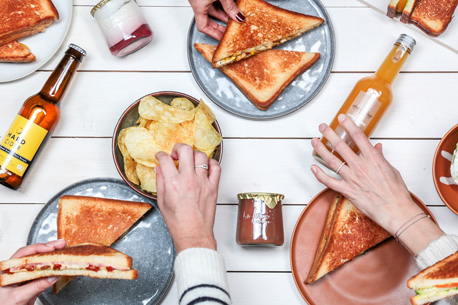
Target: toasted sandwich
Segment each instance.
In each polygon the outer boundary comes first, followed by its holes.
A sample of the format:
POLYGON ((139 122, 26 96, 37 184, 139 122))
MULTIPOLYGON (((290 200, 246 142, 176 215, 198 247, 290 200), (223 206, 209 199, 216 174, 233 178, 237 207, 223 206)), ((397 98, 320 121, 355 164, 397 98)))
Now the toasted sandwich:
POLYGON ((44 277, 69 275, 70 276, 86 276, 96 278, 127 279, 130 280, 138 278, 138 271, 132 268, 132 258, 124 253, 103 245, 91 243, 84 244, 60 249, 50 252, 31 255, 19 258, 15 258, 0 262, 0 286, 3 286, 28 281, 44 277))
POLYGON ((324 228, 315 255, 306 283, 311 284, 330 272, 359 255, 364 253, 369 249, 380 243, 392 235, 390 234, 365 215, 348 200, 338 193, 335 197, 329 210, 324 228))
POLYGON ((214 69, 249 57, 299 36, 308 31, 321 25, 324 21, 322 18, 302 14, 286 10, 273 5, 262 0, 237 0, 236 4, 246 17, 244 23, 238 23, 230 19, 225 32, 214 54, 212 61, 214 69))
MULTIPOLYGON (((64 195, 60 197, 58 204, 59 208, 57 220, 57 231, 59 239, 65 239, 70 246, 89 242, 99 243, 106 246, 110 246, 119 239, 126 234, 129 230, 147 211, 151 209, 151 205, 147 203, 125 201, 103 198, 64 195)), ((65 287, 74 277, 61 277, 53 287, 53 293, 57 293, 65 287)))
POLYGON ((451 255, 431 266, 423 270, 407 281, 407 287, 415 289, 417 295, 411 298, 410 300, 413 305, 420 305, 446 298, 458 294, 458 252, 451 255))
POLYGON ((8 43, 20 38, 44 31, 46 27, 50 26, 51 24, 59 19, 59 14, 51 0, 0 0, 0 45, 8 43))
POLYGON ((411 14, 409 22, 413 23, 422 30, 429 35, 434 36, 438 36, 444 32, 447 28, 452 19, 453 15, 458 4, 458 0, 418 0, 418 2, 412 14, 411 14))
POLYGON ((388 17, 393 18, 395 17, 396 13, 401 12, 402 12, 407 2, 407 0, 391 0, 388 6, 387 15, 388 17))
POLYGON ((413 11, 417 3, 417 0, 408 0, 405 6, 404 6, 400 20, 401 22, 406 23, 408 22, 413 11))
MULTIPOLYGON (((299 75, 310 68, 320 57, 320 53, 314 53, 278 50, 274 49, 259 54, 242 61, 220 67, 219 70, 232 80, 232 81, 253 104, 261 110, 267 110, 286 87, 299 75)), ((199 43, 195 43, 194 46, 203 56, 210 63, 217 46, 199 43)))
POLYGON ((31 52, 29 48, 23 44, 22 44, 17 41, 13 41, 11 42, 0 46, 0 62, 23 63, 35 62, 36 58, 31 52))

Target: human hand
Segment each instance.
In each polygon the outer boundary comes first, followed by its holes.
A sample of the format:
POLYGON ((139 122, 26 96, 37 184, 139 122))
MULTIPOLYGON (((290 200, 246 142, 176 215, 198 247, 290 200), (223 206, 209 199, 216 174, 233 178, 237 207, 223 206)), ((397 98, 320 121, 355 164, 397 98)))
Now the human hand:
POLYGON ((178 253, 187 248, 198 247, 208 248, 216 250, 216 241, 214 237, 213 229, 221 168, 216 160, 207 158, 205 153, 193 150, 188 144, 175 144, 171 156, 161 151, 155 155, 160 164, 156 168, 157 190, 157 202, 171 235, 178 253), (208 163, 208 170, 194 166, 208 163), (179 160, 179 169, 176 168, 174 160, 179 160))
MULTIPOLYGON (((5 305, 33 305, 39 294, 53 285, 57 281, 58 277, 48 277, 34 280, 22 285, 20 284, 14 284, 2 287, 0 287, 0 304, 5 305)), ((15 258, 33 254, 49 252, 58 249, 63 249, 66 245, 66 241, 62 239, 61 240, 51 241, 45 244, 33 244, 19 249, 13 254, 11 258, 15 258)))
POLYGON ((230 18, 237 22, 244 22, 245 17, 233 0, 189 0, 195 15, 197 29, 201 32, 206 34, 218 40, 221 39, 225 31, 225 26, 219 24, 210 19, 209 16, 212 16, 226 23, 227 23, 230 18))
MULTIPOLYGON (((326 124, 321 124, 319 128, 321 133, 332 145, 335 151, 343 158, 346 163, 339 171, 342 180, 332 178, 316 165, 312 165, 311 170, 319 181, 328 187, 342 194, 346 197, 365 214, 393 235, 404 224, 423 211, 412 199, 408 190, 398 170, 393 167, 383 156, 381 143, 373 146, 362 131, 345 115, 339 115, 338 119, 341 125, 348 132, 360 151, 359 155, 355 154, 351 148, 326 124)), ((417 232, 423 232, 423 236, 413 236, 409 229, 399 238, 409 249, 413 253, 417 253, 431 241, 441 236, 443 233, 438 226, 428 219, 423 219, 416 227, 417 232), (421 224, 422 230, 418 229, 421 224)), ((333 170, 337 170, 343 162, 330 152, 319 139, 314 138, 311 143, 315 150, 333 170)))

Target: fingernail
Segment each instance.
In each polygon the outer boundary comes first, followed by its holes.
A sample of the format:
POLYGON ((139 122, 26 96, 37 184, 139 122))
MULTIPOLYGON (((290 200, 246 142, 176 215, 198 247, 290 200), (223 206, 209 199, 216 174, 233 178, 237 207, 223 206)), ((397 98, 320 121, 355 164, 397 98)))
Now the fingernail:
POLYGON ((245 17, 242 12, 240 12, 236 14, 236 19, 240 22, 241 22, 245 21, 245 17))
POLYGON ((59 239, 57 240, 48 242, 47 244, 46 242, 46 246, 51 247, 55 245, 56 244, 62 243, 65 242, 65 239, 59 239))
POLYGON ((344 114, 340 114, 338 117, 338 121, 341 122, 343 122, 344 121, 346 116, 344 114))
POLYGON ((315 165, 313 165, 311 166, 311 170, 315 175, 317 173, 317 169, 315 165))
POLYGON ((53 283, 57 281, 59 277, 55 276, 51 276, 53 277, 47 277, 47 280, 51 283, 53 283))
POLYGON ((311 144, 313 145, 311 146, 315 146, 317 144, 318 140, 317 138, 312 138, 311 144))
POLYGON ((322 131, 320 132, 324 131, 325 127, 326 129, 326 124, 322 123, 324 124, 320 124, 319 127, 319 131, 322 131))

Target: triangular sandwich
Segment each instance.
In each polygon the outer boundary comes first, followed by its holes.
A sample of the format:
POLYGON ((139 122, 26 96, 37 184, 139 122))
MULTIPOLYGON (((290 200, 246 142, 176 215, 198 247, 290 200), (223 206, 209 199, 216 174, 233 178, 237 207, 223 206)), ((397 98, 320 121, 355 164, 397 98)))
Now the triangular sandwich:
POLYGON ((29 48, 23 44, 22 44, 17 41, 13 41, 11 42, 0 46, 0 62, 17 63, 24 63, 33 62, 37 59, 31 52, 29 48))
MULTIPOLYGON (((263 110, 268 109, 284 89, 299 75, 310 68, 320 57, 320 53, 315 53, 291 51, 272 49, 244 60, 220 67, 219 70, 225 74, 258 109, 263 110)), ((195 43, 194 46, 203 56, 206 60, 210 62, 217 46, 199 43, 195 43)))
POLYGON ((434 36, 438 36, 444 32, 448 26, 451 21, 456 8, 458 5, 458 0, 419 0, 413 12, 410 17, 409 22, 413 23, 422 30, 429 35, 434 36))
POLYGON ((347 262, 364 253, 369 249, 380 243, 392 235, 390 234, 365 215, 348 200, 338 193, 335 197, 329 210, 326 222, 306 283, 310 284, 347 262))
POLYGON ((324 21, 322 18, 302 14, 283 9, 261 0, 237 0, 236 4, 246 17, 244 22, 238 23, 230 19, 225 32, 214 54, 212 61, 214 68, 220 67, 233 62, 241 60, 271 48, 299 36, 308 31, 321 25, 324 21))

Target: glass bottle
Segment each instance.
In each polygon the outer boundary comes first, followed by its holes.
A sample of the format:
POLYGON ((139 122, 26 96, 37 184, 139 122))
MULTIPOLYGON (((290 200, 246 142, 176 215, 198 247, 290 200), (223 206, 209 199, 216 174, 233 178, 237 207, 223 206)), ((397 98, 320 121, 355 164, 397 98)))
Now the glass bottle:
MULTIPOLYGON (((416 43, 413 38, 405 34, 401 34, 395 43, 393 48, 375 74, 364 78, 358 81, 342 106, 332 121, 330 126, 337 134, 346 143, 357 153, 358 149, 347 132, 338 122, 338 116, 345 113, 369 138, 372 133, 392 101, 392 94, 391 85, 398 74, 407 58, 412 51, 416 43)), ((334 150, 331 143, 324 137, 321 140, 328 150, 341 159, 342 159, 334 150)), ((327 166, 326 162, 313 150, 313 157, 321 163, 327 166)))
POLYGON ((8 187, 12 189, 16 189, 20 186, 35 155, 58 122, 60 115, 60 110, 58 105, 70 83, 78 67, 86 53, 83 49, 71 43, 63 58, 52 73, 39 93, 28 98, 23 105, 4 137, 0 139, 0 184, 8 187))

